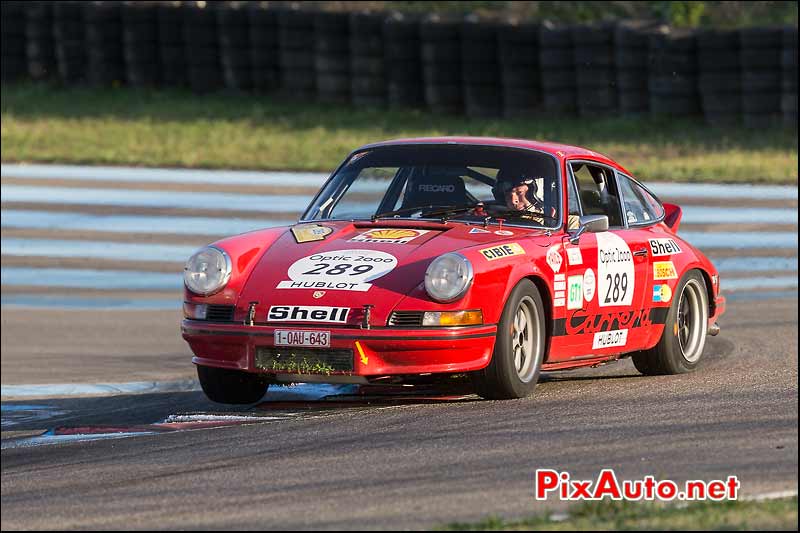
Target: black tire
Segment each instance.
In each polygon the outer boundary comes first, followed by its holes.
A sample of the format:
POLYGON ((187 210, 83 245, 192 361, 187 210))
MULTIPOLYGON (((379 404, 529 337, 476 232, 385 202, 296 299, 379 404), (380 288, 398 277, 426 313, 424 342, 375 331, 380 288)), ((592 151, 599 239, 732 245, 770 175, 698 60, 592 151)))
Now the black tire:
POLYGON ((512 291, 506 303, 499 323, 494 352, 490 364, 482 370, 472 373, 471 377, 477 394, 486 399, 515 399, 529 396, 533 391, 537 383, 546 347, 546 316, 539 290, 533 282, 524 278, 512 291), (523 359, 521 342, 526 343, 530 340, 530 357, 523 359), (524 326, 520 332, 515 330, 522 322, 524 326), (518 362, 515 357, 515 353, 521 355, 518 362))
POLYGON ((661 339, 652 349, 634 353, 632 357, 634 365, 642 374, 649 375, 679 374, 694 371, 701 359, 706 339, 709 309, 707 288, 703 276, 696 270, 691 270, 684 275, 676 287, 673 300, 669 309, 661 339))
POLYGON ((268 379, 260 375, 233 370, 201 366, 197 366, 198 379, 205 394, 212 402, 227 404, 250 404, 258 402, 267 391, 269 384, 268 379))

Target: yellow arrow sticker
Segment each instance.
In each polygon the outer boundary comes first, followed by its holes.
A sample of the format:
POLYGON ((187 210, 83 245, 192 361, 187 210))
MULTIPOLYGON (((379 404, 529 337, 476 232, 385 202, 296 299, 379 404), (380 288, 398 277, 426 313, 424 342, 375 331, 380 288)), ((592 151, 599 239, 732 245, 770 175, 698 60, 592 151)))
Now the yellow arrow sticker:
POLYGON ((357 340, 355 343, 356 348, 360 355, 360 360, 363 365, 367 366, 368 364, 368 357, 363 350, 359 342, 357 340))

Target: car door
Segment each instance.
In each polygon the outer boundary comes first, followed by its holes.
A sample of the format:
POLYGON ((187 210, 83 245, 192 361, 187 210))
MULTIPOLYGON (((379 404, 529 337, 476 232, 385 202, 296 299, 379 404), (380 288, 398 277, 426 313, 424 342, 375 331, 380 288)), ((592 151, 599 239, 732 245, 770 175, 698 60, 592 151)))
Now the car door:
POLYGON ((576 160, 568 163, 568 181, 569 207, 571 215, 606 215, 609 219, 609 231, 582 234, 574 245, 568 235, 564 240, 566 271, 564 280, 566 317, 562 323, 555 324, 555 335, 564 335, 559 344, 561 349, 552 360, 571 359, 587 355, 624 353, 641 348, 647 340, 645 297, 648 287, 648 235, 640 229, 627 227, 614 169, 596 162, 576 160))

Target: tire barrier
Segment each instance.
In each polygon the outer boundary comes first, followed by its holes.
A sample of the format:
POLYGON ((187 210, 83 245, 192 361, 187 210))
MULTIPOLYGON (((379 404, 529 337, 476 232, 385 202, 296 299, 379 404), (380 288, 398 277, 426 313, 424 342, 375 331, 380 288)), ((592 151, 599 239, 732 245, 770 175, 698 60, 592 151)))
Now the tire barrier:
MULTIPOLYGON (((123 43, 120 37, 123 33, 122 11, 129 6, 114 2, 106 2, 85 10, 87 61, 87 79, 91 85, 102 87, 125 83, 126 77, 125 60, 123 54, 123 43)), ((131 79, 127 75, 127 81, 132 84, 131 79)))
POLYGON ((502 99, 502 81, 500 63, 498 59, 498 24, 482 22, 476 17, 468 17, 461 26, 461 66, 463 85, 464 108, 467 116, 476 118, 500 116, 503 110, 502 99))
POLYGON ((616 84, 619 110, 622 114, 632 116, 642 115, 649 112, 649 91, 648 87, 649 71, 649 54, 648 49, 649 37, 658 27, 657 23, 646 21, 626 21, 617 25, 615 29, 615 46, 616 84))
POLYGON ((159 82, 158 10, 156 4, 132 2, 123 4, 122 10, 123 48, 128 84, 135 87, 147 87, 156 86, 159 82))
POLYGON ((384 48, 383 25, 385 14, 365 12, 361 13, 351 13, 349 21, 350 37, 349 47, 350 51, 350 86, 353 105, 357 106, 381 108, 385 107, 387 102, 387 86, 384 65, 385 52, 384 48))
POLYGON ((783 50, 783 32, 781 28, 746 28, 739 31, 740 39, 742 98, 743 119, 745 126, 753 128, 767 127, 781 121, 782 54, 783 50))
POLYGON ((423 80, 421 54, 420 26, 416 19, 406 14, 393 13, 384 20, 383 32, 385 44, 384 55, 384 61, 387 84, 387 97, 390 108, 404 108, 408 107, 417 108, 424 106, 423 80))
POLYGON ((781 109, 785 126, 797 128, 798 122, 798 114, 797 110, 798 98, 797 92, 798 76, 798 35, 797 28, 785 28, 783 38, 782 65, 782 86, 781 109))
POLYGON ((74 84, 186 87, 200 94, 223 89, 264 93, 281 90, 288 98, 380 108, 427 108, 435 112, 480 117, 517 117, 544 112, 588 116, 615 114, 636 115, 703 116, 707 124, 724 126, 742 122, 749 127, 766 127, 781 124, 797 128, 797 28, 745 28, 737 30, 676 30, 655 21, 626 21, 573 27, 527 21, 486 22, 472 15, 465 18, 360 12, 323 12, 315 9, 316 3, 250 2, 115 2, 35 0, 2 2, 2 82, 22 80, 56 80, 68 86, 74 84))
POLYGON ((694 33, 686 30, 664 29, 651 35, 649 41, 650 70, 649 75, 650 107, 651 114, 657 115, 686 116, 699 114, 700 108, 697 86, 696 42, 694 33))
POLYGON ((539 43, 541 82, 543 97, 543 108, 548 113, 575 113, 577 109, 577 88, 574 58, 574 49, 571 26, 556 26, 550 23, 546 23, 541 26, 539 34, 539 43))
POLYGON ((523 23, 512 21, 498 30, 498 58, 499 62, 504 116, 508 117, 529 116, 540 111, 542 104, 542 96, 539 63, 539 25, 534 23, 523 23))
POLYGON ((188 85, 187 45, 184 36, 184 10, 172 3, 164 3, 157 6, 157 19, 159 56, 159 78, 164 86, 183 87, 188 85))
POLYGON ((458 20, 434 14, 425 18, 420 25, 420 38, 425 98, 426 106, 435 113, 456 114, 462 113, 464 104, 461 56, 461 24, 458 20))
MULTIPOLYGON (((51 2, 30 2, 26 10, 25 31, 27 74, 34 80, 44 80, 56 77, 57 71, 52 26, 53 28, 53 7, 51 2)), ((6 49, 4 35, 3 47, 4 54, 6 49)), ((5 55, 1 63, 6 64, 5 55)), ((5 14, 1 17, 5 21, 5 14)))
POLYGON ((87 67, 87 58, 85 37, 86 29, 84 14, 84 2, 67 2, 55 2, 53 10, 53 33, 59 79, 63 84, 80 84, 86 81, 87 67))
POLYGON ((577 26, 572 29, 572 38, 574 45, 574 59, 577 88, 577 106, 580 116, 610 115, 618 109, 617 94, 616 60, 614 47, 615 27, 610 24, 596 26, 577 26))
POLYGON ((253 87, 250 35, 250 18, 247 8, 238 4, 223 3, 217 13, 220 59, 223 78, 226 87, 238 91, 250 91, 253 87))
POLYGON ((22 2, 4 2, 0 3, 0 23, 2 27, 2 33, 0 75, 1 81, 12 81, 24 78, 27 72, 26 47, 26 13, 22 2))
POLYGON ((187 65, 188 83, 192 91, 196 93, 206 93, 215 91, 224 87, 221 68, 217 27, 217 10, 213 5, 202 2, 188 4, 183 7, 184 13, 184 23, 183 28, 187 65))
POLYGON ((280 78, 280 88, 287 96, 292 98, 313 100, 316 94, 315 44, 314 19, 314 13, 293 6, 278 11, 279 56, 280 78))
POLYGON ((251 72, 253 88, 259 92, 267 92, 277 89, 280 83, 279 72, 279 61, 278 18, 275 10, 269 9, 260 4, 256 4, 249 9, 249 29, 251 72))
POLYGON ((697 34, 697 62, 699 71, 698 80, 702 111, 708 124, 722 126, 734 124, 740 120, 742 97, 740 75, 741 68, 739 38, 738 31, 707 30, 697 34))
POLYGON ((346 104, 350 102, 350 57, 349 14, 341 12, 318 12, 314 17, 314 30, 315 36, 314 45, 315 55, 314 60, 318 101, 326 103, 342 103, 346 104))

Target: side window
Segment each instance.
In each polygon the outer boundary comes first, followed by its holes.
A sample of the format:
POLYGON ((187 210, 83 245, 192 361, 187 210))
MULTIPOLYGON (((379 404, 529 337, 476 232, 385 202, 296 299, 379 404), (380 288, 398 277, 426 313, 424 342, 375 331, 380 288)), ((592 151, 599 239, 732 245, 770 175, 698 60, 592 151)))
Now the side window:
POLYGON ((608 216, 609 222, 609 227, 620 227, 624 225, 620 210, 619 195, 613 173, 610 169, 601 166, 584 163, 572 163, 571 165, 577 188, 583 215, 599 214, 608 216))
POLYGON ((627 176, 618 173, 618 181, 622 194, 626 219, 629 225, 646 225, 661 219, 664 213, 663 208, 656 198, 655 198, 639 184, 627 176))

